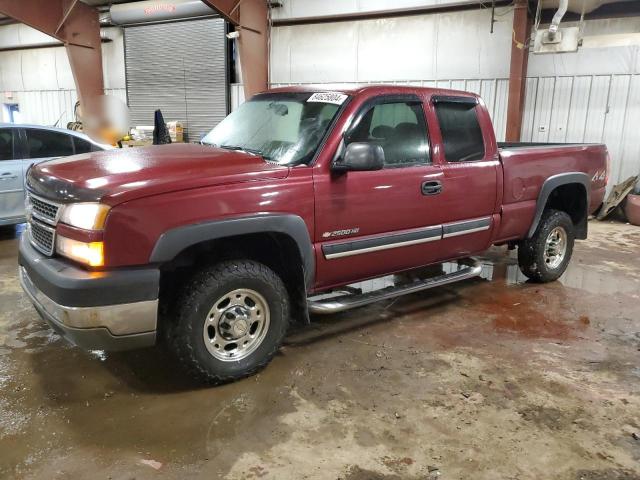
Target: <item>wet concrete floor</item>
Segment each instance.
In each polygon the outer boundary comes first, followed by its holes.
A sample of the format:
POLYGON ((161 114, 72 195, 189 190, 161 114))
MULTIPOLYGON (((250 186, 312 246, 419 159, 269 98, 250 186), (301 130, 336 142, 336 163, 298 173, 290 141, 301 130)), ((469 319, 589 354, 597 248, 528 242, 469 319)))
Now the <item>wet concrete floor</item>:
POLYGON ((315 318, 312 326, 292 333, 271 365, 258 375, 230 385, 209 389, 193 386, 156 350, 116 354, 82 351, 66 344, 42 322, 19 287, 16 272, 17 235, 22 229, 0 229, 0 478, 51 479, 332 479, 355 480, 388 479, 640 479, 640 228, 619 224, 591 222, 589 241, 577 243, 572 265, 560 281, 544 285, 526 283, 517 268, 514 252, 495 247, 484 258, 484 277, 328 317, 315 318))

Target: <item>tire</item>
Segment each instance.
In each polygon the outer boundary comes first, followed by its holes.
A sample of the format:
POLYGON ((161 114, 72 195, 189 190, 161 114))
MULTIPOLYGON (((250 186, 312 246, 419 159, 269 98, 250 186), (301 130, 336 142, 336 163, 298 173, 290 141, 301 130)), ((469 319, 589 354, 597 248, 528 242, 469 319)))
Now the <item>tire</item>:
POLYGON ((556 210, 545 210, 538 226, 532 238, 521 241, 518 250, 518 258, 519 266, 524 275, 535 282, 544 283, 556 280, 564 273, 571 258, 575 239, 575 234, 573 222, 567 213, 556 210), (550 249, 546 250, 548 240, 550 249), (552 255, 555 251, 559 255, 552 255))
POLYGON ((223 262, 206 268, 192 277, 186 284, 173 307, 174 321, 167 333, 167 344, 187 372, 199 382, 215 385, 229 382, 254 374, 268 364, 280 346, 289 326, 289 297, 284 283, 272 270, 260 263, 248 260, 223 262))

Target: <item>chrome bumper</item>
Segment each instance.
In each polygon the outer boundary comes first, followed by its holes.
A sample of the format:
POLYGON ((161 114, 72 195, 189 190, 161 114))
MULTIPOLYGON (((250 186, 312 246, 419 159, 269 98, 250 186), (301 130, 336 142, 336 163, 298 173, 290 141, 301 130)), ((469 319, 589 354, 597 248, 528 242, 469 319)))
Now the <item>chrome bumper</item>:
POLYGON ((57 333, 78 346, 88 349, 113 350, 126 350, 155 345, 158 300, 152 300, 120 304, 84 307, 69 307, 58 304, 42 292, 32 281, 24 267, 20 265, 19 270, 20 283, 23 289, 27 294, 42 318, 48 322, 57 333))

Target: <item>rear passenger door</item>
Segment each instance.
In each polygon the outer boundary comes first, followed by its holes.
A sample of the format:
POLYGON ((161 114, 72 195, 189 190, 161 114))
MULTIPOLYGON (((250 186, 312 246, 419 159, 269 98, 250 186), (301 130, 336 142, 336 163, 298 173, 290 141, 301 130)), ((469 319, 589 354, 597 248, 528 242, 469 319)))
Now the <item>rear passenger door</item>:
POLYGON ((443 238, 441 248, 447 258, 464 256, 482 251, 490 246, 491 236, 497 204, 499 160, 491 123, 486 110, 478 102, 477 97, 465 96, 434 96, 431 101, 429 116, 434 143, 438 142, 440 147, 436 155, 443 174, 442 182, 443 188, 441 196, 445 203, 447 215, 443 223, 443 238), (490 131, 481 129, 481 125, 489 126, 490 131))
POLYGON ((22 167, 22 163, 18 141, 18 130, 14 128, 0 128, 0 224, 7 223, 24 215, 24 187, 22 167))

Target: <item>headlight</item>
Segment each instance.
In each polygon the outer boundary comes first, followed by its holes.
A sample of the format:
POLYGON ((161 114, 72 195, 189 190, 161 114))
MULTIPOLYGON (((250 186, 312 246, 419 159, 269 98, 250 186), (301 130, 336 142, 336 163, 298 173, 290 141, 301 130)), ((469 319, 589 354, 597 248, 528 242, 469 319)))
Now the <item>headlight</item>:
POLYGON ((91 242, 87 243, 71 239, 58 235, 56 238, 56 251, 61 255, 87 265, 96 267, 104 265, 104 253, 103 242, 91 242))
POLYGON ((60 217, 60 221, 74 227, 90 230, 102 230, 110 207, 106 205, 98 203, 76 203, 64 206, 60 217))

